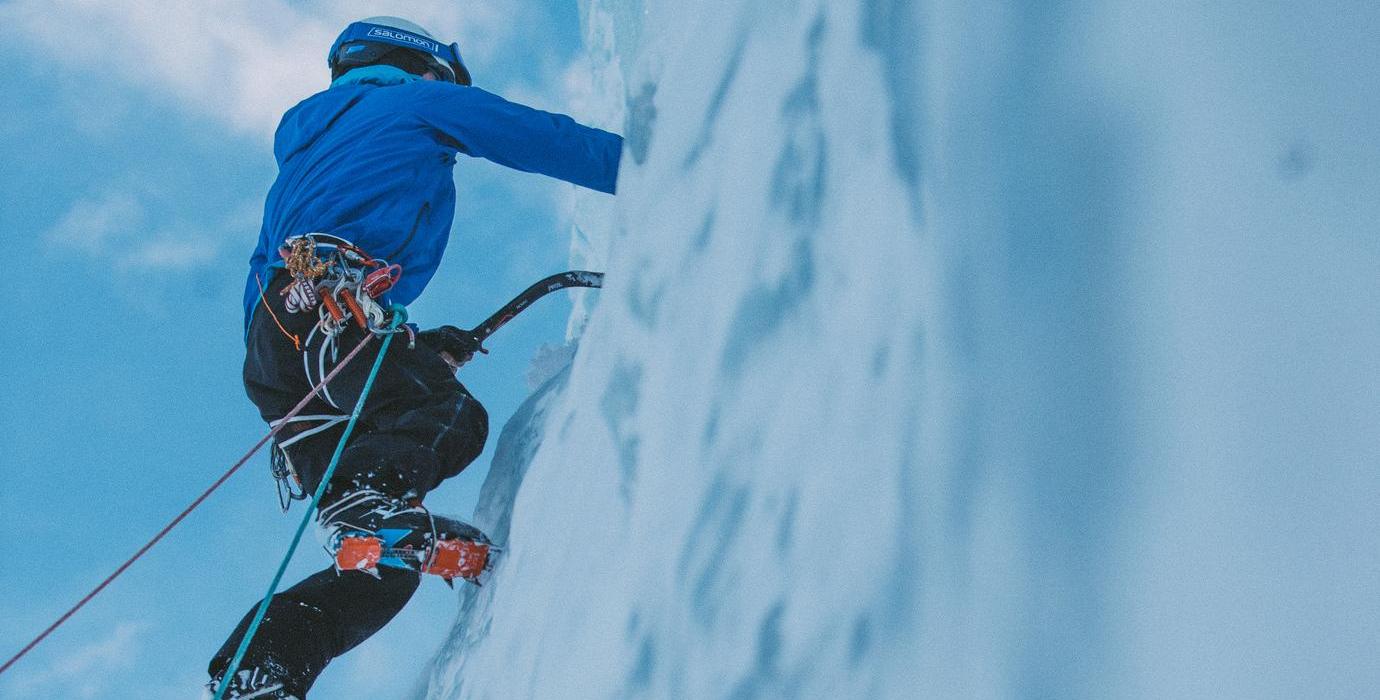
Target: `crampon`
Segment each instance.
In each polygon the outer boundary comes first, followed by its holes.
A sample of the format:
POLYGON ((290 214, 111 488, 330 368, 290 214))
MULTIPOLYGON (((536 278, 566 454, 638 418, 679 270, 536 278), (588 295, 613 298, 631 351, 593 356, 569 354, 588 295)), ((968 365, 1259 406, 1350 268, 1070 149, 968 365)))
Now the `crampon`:
POLYGON ((493 567, 500 550, 491 543, 482 531, 462 521, 432 514, 420 507, 367 496, 354 501, 354 507, 342 509, 328 516, 335 520, 329 528, 326 544, 338 571, 365 571, 376 575, 380 566, 412 570, 441 577, 449 583, 457 578, 481 585, 493 567))
POLYGON ((383 530, 373 535, 361 532, 346 534, 340 537, 334 552, 335 565, 338 570, 376 571, 379 566, 411 569, 423 573, 437 575, 448 581, 458 578, 480 585, 487 579, 486 573, 491 571, 500 550, 489 543, 456 539, 436 541, 429 549, 395 545, 408 532, 383 530))

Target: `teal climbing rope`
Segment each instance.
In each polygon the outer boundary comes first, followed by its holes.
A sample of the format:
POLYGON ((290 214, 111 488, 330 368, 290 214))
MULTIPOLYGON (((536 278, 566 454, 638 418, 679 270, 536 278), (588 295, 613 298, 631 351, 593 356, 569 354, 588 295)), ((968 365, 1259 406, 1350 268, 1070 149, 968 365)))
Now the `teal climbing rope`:
MULTIPOLYGON (((231 662, 222 677, 213 700, 223 700, 231 679, 237 671, 266 612, 307 526, 315 512, 355 426, 395 333, 390 333, 385 338, 338 444, 289 546, 256 612, 241 641, 231 662)), ((394 303, 389 330, 395 330, 407 319, 406 308, 394 303)))

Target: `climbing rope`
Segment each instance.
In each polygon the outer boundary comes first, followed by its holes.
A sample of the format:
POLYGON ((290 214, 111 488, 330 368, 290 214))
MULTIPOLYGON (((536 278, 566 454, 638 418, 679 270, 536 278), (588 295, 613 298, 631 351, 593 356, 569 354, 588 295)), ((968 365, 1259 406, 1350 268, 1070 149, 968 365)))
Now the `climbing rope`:
MULTIPOLYGON (((356 357, 375 336, 367 333, 363 340, 353 349, 280 421, 229 469, 197 498, 111 574, 77 603, 0 667, 1 675, 71 617, 140 558, 222 485, 287 424, 289 419, 300 413, 314 397, 356 357)), ((384 341, 386 348, 393 335, 389 335, 384 341)))
MULTIPOLYGON (((390 333, 384 337, 382 346, 367 378, 347 424, 328 465, 281 562, 258 608, 239 645, 231 662, 222 675, 214 700, 222 700, 249 647, 252 640, 265 616, 273 596, 318 505, 338 464, 339 460, 356 424, 394 335, 390 333)), ((394 303, 388 330, 393 331, 406 320, 406 309, 394 303)))

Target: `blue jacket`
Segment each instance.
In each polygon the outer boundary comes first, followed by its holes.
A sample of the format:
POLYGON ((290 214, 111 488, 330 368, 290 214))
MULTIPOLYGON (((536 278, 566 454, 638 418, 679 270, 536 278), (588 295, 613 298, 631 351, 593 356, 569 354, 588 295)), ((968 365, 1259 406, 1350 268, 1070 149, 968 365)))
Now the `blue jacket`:
POLYGON ((276 251, 288 236, 314 232, 329 233, 350 240, 369 254, 403 266, 403 277, 388 295, 390 301, 406 305, 418 297, 437 269, 449 237, 456 195, 452 172, 457 153, 484 158, 518 170, 544 174, 603 192, 614 193, 622 144, 621 136, 578 124, 568 117, 515 104, 480 89, 443 82, 419 80, 392 67, 376 66, 349 72, 328 89, 304 100, 285 114, 277 130, 274 150, 280 172, 268 195, 258 244, 252 255, 244 300, 247 326, 260 292, 258 279, 265 283, 282 261, 276 251))

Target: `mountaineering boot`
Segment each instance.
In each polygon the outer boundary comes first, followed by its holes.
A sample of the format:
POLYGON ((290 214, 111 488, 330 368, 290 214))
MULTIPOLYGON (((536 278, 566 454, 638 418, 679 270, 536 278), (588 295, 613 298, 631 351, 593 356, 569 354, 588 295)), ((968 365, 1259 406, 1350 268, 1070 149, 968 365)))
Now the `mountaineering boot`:
MULTIPOLYGON (((223 697, 226 700, 300 700, 299 696, 286 689, 286 678, 265 668, 240 669, 231 679, 223 697)), ((205 687, 203 700, 212 700, 219 689, 218 683, 222 680, 218 677, 212 679, 205 687)))
POLYGON ((322 509, 318 518, 326 548, 333 555, 337 571, 364 571, 376 574, 379 566, 403 568, 440 576, 447 580, 459 578, 478 584, 482 582, 484 573, 492 568, 496 550, 481 530, 458 520, 432 514, 419 503, 411 503, 371 490, 362 490, 346 494, 334 504, 322 509))

